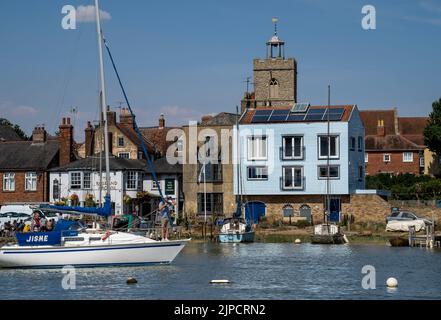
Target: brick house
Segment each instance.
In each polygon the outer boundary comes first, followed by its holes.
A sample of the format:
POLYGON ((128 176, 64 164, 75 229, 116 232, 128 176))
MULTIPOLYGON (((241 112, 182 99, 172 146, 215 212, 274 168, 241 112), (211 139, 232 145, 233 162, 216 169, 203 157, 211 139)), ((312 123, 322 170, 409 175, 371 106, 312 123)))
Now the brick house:
POLYGON ((388 173, 392 174, 409 173, 418 175, 424 173, 424 150, 425 150, 423 133, 424 127, 417 129, 416 125, 409 125, 409 121, 416 118, 398 118, 396 109, 391 110, 366 110, 360 112, 365 128, 365 147, 366 151, 365 156, 366 174, 371 175, 375 175, 379 173, 388 173))
POLYGON ((76 157, 73 152, 73 127, 70 123, 70 118, 64 118, 59 128, 60 134, 58 138, 49 136, 43 127, 36 127, 33 131, 31 141, 18 141, 0 142, 0 153, 2 156, 0 159, 0 205, 8 203, 40 203, 49 201, 49 181, 48 170, 59 165, 66 165, 76 157))

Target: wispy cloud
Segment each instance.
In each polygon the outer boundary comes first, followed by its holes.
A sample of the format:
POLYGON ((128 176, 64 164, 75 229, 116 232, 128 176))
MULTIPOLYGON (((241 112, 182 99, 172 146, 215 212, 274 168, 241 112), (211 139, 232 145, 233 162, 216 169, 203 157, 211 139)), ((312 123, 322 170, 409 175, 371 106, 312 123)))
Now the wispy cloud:
POLYGON ((426 1, 421 1, 419 4, 421 7, 427 11, 434 13, 441 13, 441 5, 437 4, 436 4, 432 1, 424 0, 426 1))
POLYGON ((16 105, 10 102, 4 102, 0 103, 0 113, 6 117, 27 117, 29 118, 35 116, 38 112, 38 111, 35 107, 23 105, 16 105))
MULTIPOLYGON (((94 22, 96 21, 95 14, 95 6, 93 5, 81 5, 77 7, 76 12, 76 16, 77 22, 84 22, 82 23, 94 22)), ((101 20, 111 20, 111 16, 110 13, 100 9, 100 14, 101 20)))

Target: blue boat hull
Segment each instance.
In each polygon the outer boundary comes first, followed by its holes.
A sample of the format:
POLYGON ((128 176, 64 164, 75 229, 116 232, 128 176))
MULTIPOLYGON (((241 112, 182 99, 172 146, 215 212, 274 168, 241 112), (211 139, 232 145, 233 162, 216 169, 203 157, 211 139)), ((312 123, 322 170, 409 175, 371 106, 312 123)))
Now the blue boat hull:
POLYGON ((224 243, 235 243, 250 242, 254 242, 254 231, 248 231, 250 232, 245 232, 241 233, 237 232, 238 233, 220 233, 219 236, 219 242, 224 243))

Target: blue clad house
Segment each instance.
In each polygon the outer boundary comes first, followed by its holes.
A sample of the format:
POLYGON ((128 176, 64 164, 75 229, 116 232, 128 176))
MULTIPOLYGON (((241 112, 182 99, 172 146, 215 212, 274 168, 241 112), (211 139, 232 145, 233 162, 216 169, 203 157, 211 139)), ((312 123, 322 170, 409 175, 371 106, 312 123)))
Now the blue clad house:
POLYGON ((239 195, 240 189, 244 199, 246 216, 256 222, 262 216, 278 219, 284 218, 304 219, 318 223, 322 221, 327 191, 331 196, 331 220, 340 221, 341 215, 350 205, 351 197, 357 189, 364 189, 365 182, 364 151, 364 127, 357 107, 349 105, 329 107, 295 103, 293 107, 266 107, 248 108, 244 110, 239 123, 239 140, 235 129, 234 134, 234 158, 241 166, 234 166, 234 193, 239 195))

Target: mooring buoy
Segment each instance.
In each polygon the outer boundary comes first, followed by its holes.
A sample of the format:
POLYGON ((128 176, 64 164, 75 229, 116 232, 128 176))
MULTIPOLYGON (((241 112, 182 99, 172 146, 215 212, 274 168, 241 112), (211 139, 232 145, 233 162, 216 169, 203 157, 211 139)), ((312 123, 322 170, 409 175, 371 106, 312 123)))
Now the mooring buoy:
POLYGON ((225 279, 222 279, 218 280, 212 280, 211 279, 210 284, 229 284, 230 282, 230 280, 225 279))
POLYGON ((297 238, 294 243, 297 244, 301 244, 301 240, 297 238))
POLYGON ((137 282, 137 280, 135 278, 131 277, 129 277, 126 282, 128 284, 136 284, 137 282))
POLYGON ((398 282, 397 279, 396 279, 392 277, 391 277, 387 279, 386 283, 388 287, 393 288, 397 287, 398 286, 398 282))

